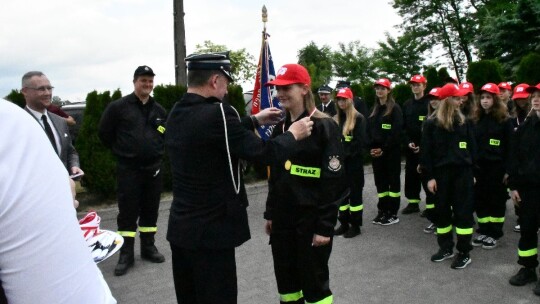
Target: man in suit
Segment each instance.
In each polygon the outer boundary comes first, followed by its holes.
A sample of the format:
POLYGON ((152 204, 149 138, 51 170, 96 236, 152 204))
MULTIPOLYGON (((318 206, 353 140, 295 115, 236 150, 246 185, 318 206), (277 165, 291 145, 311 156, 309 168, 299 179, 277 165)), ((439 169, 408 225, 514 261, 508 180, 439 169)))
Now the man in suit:
POLYGON ((66 121, 59 116, 48 111, 47 109, 51 104, 53 87, 47 77, 41 71, 29 71, 22 78, 22 87, 21 91, 24 96, 26 103, 25 110, 38 122, 45 132, 51 143, 55 151, 68 171, 70 175, 80 175, 84 174, 80 167, 78 154, 73 146, 68 127, 66 121))
POLYGON ((317 109, 322 112, 330 116, 331 117, 335 116, 337 113, 334 102, 331 100, 331 96, 332 90, 329 86, 325 85, 323 85, 318 89, 318 93, 321 104, 317 106, 317 109))

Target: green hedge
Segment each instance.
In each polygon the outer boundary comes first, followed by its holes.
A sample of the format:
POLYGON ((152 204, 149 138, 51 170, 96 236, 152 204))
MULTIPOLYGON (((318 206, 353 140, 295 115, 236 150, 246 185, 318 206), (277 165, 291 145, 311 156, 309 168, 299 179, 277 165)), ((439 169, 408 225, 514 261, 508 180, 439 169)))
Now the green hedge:
POLYGON ((517 83, 527 83, 531 85, 535 85, 540 82, 540 53, 530 53, 522 58, 518 67, 516 71, 516 79, 517 83))
POLYGON ((476 93, 479 93, 480 89, 484 84, 489 83, 493 83, 497 84, 503 81, 502 76, 502 68, 500 64, 495 60, 481 60, 483 61, 474 62, 470 64, 467 72, 467 80, 473 84, 476 93))

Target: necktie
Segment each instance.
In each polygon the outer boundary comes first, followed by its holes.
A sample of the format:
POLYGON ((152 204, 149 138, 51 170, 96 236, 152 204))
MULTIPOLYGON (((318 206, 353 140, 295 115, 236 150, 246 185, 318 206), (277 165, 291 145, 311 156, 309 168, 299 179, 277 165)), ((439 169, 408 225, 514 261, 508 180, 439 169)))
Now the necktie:
POLYGON ((41 116, 44 126, 45 132, 47 135, 56 153, 58 153, 58 152, 54 135, 53 136, 53 132, 48 122, 47 117, 46 115, 42 115, 42 118, 41 116))

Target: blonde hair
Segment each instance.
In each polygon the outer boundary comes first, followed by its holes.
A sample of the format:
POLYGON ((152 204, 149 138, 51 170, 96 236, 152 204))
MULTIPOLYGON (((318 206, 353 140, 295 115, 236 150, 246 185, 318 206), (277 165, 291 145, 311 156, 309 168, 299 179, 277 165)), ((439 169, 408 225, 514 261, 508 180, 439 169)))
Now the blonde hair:
POLYGON ((358 112, 355 108, 352 103, 352 99, 345 99, 347 104, 347 108, 344 110, 338 107, 336 118, 338 125, 341 125, 341 120, 343 115, 345 116, 345 120, 343 124, 343 127, 342 132, 343 136, 347 136, 354 128, 356 123, 356 116, 358 112))
MULTIPOLYGON (((297 85, 301 87, 306 85, 307 89, 307 94, 303 96, 303 105, 305 110, 309 113, 314 113, 310 116, 312 117, 319 118, 331 118, 328 115, 316 109, 315 99, 311 90, 308 85, 301 83, 297 83, 292 85, 297 85)), ((286 111, 286 115, 290 117, 290 115, 289 111, 286 111)))
POLYGON ((458 105, 454 102, 449 100, 450 97, 440 101, 437 109, 434 114, 435 119, 439 126, 449 131, 453 131, 454 120, 457 118, 458 125, 463 125, 465 122, 465 116, 461 112, 458 105))

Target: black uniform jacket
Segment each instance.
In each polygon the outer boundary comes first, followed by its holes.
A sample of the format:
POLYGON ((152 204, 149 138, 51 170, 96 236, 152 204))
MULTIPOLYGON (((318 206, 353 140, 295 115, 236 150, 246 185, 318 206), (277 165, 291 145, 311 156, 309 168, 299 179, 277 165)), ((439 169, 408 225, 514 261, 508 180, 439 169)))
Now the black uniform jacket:
MULTIPOLYGON (((330 118, 312 118, 314 124, 312 133, 309 137, 298 142, 299 147, 297 151, 287 159, 271 166, 269 182, 269 190, 264 218, 273 221, 273 233, 295 230, 303 234, 317 234, 325 236, 332 236, 337 217, 338 206, 342 199, 348 194, 343 161, 343 148, 340 142, 340 135, 339 128, 334 120, 330 118)), ((278 124, 275 128, 272 137, 278 136, 292 124, 288 116, 285 121, 278 124)), ((306 111, 298 119, 308 116, 306 111)))
MULTIPOLYGON (((363 165, 363 155, 367 145, 366 121, 363 115, 357 112, 356 117, 356 121, 354 129, 346 136, 343 136, 343 132, 341 132, 341 139, 344 149, 345 164, 363 165)), ((345 122, 345 114, 340 120, 340 130, 342 130, 345 122)))
POLYGON ((396 149, 399 149, 400 145, 400 139, 403 123, 402 111, 398 104, 394 104, 391 114, 384 116, 386 109, 386 105, 381 105, 377 113, 373 116, 368 117, 367 122, 367 127, 368 147, 371 149, 380 148, 384 151, 396 149))
POLYGON ((98 135, 105 146, 111 148, 113 153, 118 159, 118 163, 134 167, 159 167, 164 153, 164 137, 166 116, 167 114, 163 107, 150 97, 147 103, 143 105, 136 95, 133 93, 110 103, 105 110, 101 118, 98 135))
POLYGON ((232 248, 240 245, 250 238, 246 208, 248 203, 242 179, 242 175, 238 176, 238 159, 255 160, 266 163, 285 158, 288 150, 293 149, 296 143, 291 132, 265 143, 254 134, 251 120, 248 116, 241 122, 235 109, 228 104, 223 104, 227 130, 227 138, 225 134, 225 128, 219 100, 213 97, 205 98, 197 94, 187 93, 175 104, 168 118, 165 143, 170 159, 173 178, 173 201, 170 212, 167 240, 178 247, 190 249, 205 248, 215 249, 232 248), (228 140, 235 184, 241 188, 237 194, 233 184, 226 145, 226 137, 228 140))
POLYGON ((318 104, 317 108, 318 110, 330 116, 331 117, 335 116, 337 112, 336 107, 336 105, 335 101, 331 100, 324 106, 324 110, 322 102, 319 106, 318 104))
POLYGON ((509 175, 508 183, 511 190, 521 187, 540 187, 540 120, 536 114, 529 117, 519 126, 512 139, 510 158, 509 175))
POLYGON ((406 138, 406 143, 413 143, 417 146, 421 143, 422 131, 422 127, 423 123, 427 117, 428 111, 429 99, 427 95, 425 95, 417 100, 412 98, 405 102, 403 106, 404 126, 406 138))
POLYGON ((509 118, 503 122, 499 122, 491 115, 483 115, 476 124, 475 129, 475 136, 478 147, 478 164, 487 164, 496 162, 499 163, 503 163, 506 172, 508 172, 509 164, 510 141, 513 131, 512 124, 509 118))
POLYGON ((475 166, 477 159, 477 147, 474 132, 474 127, 472 122, 467 119, 465 123, 461 125, 456 121, 453 125, 453 130, 449 131, 437 125, 437 122, 433 116, 425 122, 422 137, 420 157, 420 165, 422 168, 422 173, 427 180, 433 179, 433 171, 437 168, 450 165, 453 166, 475 166))

